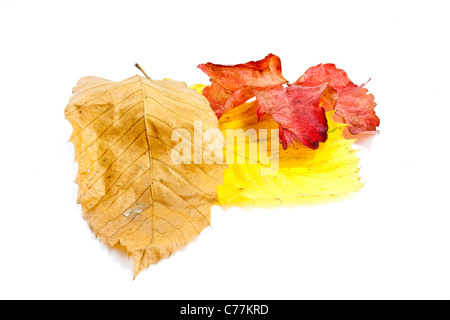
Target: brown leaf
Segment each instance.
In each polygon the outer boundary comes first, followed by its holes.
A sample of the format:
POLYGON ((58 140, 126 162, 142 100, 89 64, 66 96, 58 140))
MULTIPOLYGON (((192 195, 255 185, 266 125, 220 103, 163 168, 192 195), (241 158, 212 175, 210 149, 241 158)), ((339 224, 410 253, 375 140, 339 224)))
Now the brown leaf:
MULTIPOLYGON (((216 188, 223 180, 224 165, 195 164, 186 160, 187 164, 174 164, 171 159, 172 148, 180 142, 171 140, 174 129, 185 129, 194 137, 194 121, 202 121, 202 131, 218 127, 217 119, 205 98, 182 83, 171 80, 155 81, 136 76, 117 83, 95 77, 82 78, 74 89, 72 97, 65 111, 66 118, 71 122, 74 131, 71 140, 75 147, 76 160, 79 166, 76 182, 79 186, 78 201, 82 207, 83 216, 97 237, 112 247, 122 247, 135 259, 134 275, 183 247, 210 224, 210 210, 217 197, 216 188)), ((200 150, 205 150, 201 142, 200 150)), ((191 145, 193 150, 194 138, 191 145)))

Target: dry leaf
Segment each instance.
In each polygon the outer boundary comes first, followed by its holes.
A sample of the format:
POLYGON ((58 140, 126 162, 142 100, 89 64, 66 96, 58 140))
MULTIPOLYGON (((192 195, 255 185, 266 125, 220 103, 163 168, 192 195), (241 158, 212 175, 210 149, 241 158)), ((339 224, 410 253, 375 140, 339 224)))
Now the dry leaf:
MULTIPOLYGON (((358 164, 359 160, 356 156, 357 151, 351 147, 354 141, 343 138, 342 131, 346 125, 334 122, 331 118, 334 111, 330 111, 326 113, 328 121, 328 140, 315 150, 299 144, 289 146, 286 150, 279 148, 279 168, 275 175, 262 174, 262 170, 266 169, 269 165, 261 163, 260 158, 255 165, 248 162, 239 165, 236 160, 225 170, 223 186, 217 187, 220 205, 276 204, 281 202, 295 204, 304 200, 313 201, 318 199, 348 194, 361 188, 362 184, 358 176, 359 171, 358 164)), ((221 130, 241 128, 244 130, 255 129, 256 133, 260 129, 278 129, 278 124, 271 119, 258 120, 257 111, 257 102, 249 102, 224 114, 219 121, 219 126, 221 130)), ((260 135, 258 139, 248 139, 246 154, 248 160, 248 151, 252 149, 250 144, 263 142, 260 135)), ((272 143, 278 143, 277 139, 272 141, 268 138, 266 142, 270 151, 272 143)), ((230 148, 226 151, 230 153, 230 148)))
POLYGON ((278 86, 256 91, 256 98, 258 102, 258 106, 257 113, 259 117, 264 114, 270 115, 279 125, 279 137, 284 149, 289 145, 293 145, 299 142, 305 146, 314 149, 319 148, 319 142, 325 142, 327 139, 327 133, 328 127, 324 109, 320 106, 322 94, 326 88, 326 85, 314 87, 307 87, 292 85, 287 87, 278 86))
MULTIPOLYGON (((216 188, 223 180, 223 165, 194 164, 190 161, 177 165, 171 161, 171 150, 180 142, 171 140, 174 129, 183 129, 194 137, 194 121, 202 121, 202 130, 217 128, 217 119, 206 98, 179 82, 171 80, 156 81, 136 76, 121 82, 114 82, 95 77, 82 78, 74 89, 72 97, 65 111, 66 118, 71 122, 74 130, 71 140, 75 147, 76 160, 79 166, 76 182, 79 186, 78 201, 81 205, 84 217, 97 237, 112 247, 123 247, 134 259, 134 272, 135 276, 144 269, 182 248, 210 224, 210 208, 217 199, 216 188)), ((202 142, 200 148, 204 150, 202 142)))
POLYGON ((326 84, 334 90, 337 94, 337 99, 334 107, 336 114, 342 118, 345 123, 349 124, 349 133, 356 134, 369 131, 375 131, 380 124, 380 120, 376 114, 374 109, 376 105, 374 96, 368 92, 364 85, 358 86, 351 81, 344 70, 338 68, 333 64, 320 64, 310 68, 293 84, 314 87, 320 85, 326 84))
POLYGON ((282 75, 281 70, 281 62, 280 58, 272 54, 268 54, 264 59, 230 66, 210 63, 202 64, 197 66, 211 78, 212 84, 204 88, 203 93, 208 99, 212 108, 219 119, 223 113, 240 105, 255 96, 254 90, 264 88, 280 85, 287 82, 282 75))

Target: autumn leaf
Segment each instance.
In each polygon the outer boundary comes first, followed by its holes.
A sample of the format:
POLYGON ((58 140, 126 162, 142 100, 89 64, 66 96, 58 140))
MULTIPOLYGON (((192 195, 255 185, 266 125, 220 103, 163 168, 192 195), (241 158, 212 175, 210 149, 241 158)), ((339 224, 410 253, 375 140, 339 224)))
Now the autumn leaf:
POLYGON ((265 88, 282 84, 287 82, 282 75, 281 68, 281 63, 280 58, 272 54, 270 54, 263 59, 258 61, 253 61, 242 64, 232 65, 224 65, 209 63, 199 65, 198 67, 211 78, 212 84, 203 90, 203 95, 209 100, 211 107, 219 119, 223 113, 240 105, 255 96, 254 90, 257 88, 265 88))
POLYGON ((355 134, 370 131, 375 131, 380 124, 380 120, 376 114, 374 109, 376 106, 373 95, 368 93, 368 91, 363 85, 359 86, 352 82, 345 71, 337 68, 334 64, 320 64, 310 68, 293 84, 314 87, 320 85, 326 84, 337 92, 337 99, 334 108, 338 116, 342 117, 343 121, 349 125, 348 129, 350 133, 355 134))
POLYGON ((115 82, 95 77, 82 78, 77 84, 64 114, 74 128, 71 140, 75 147, 76 160, 79 167, 76 181, 79 186, 78 201, 81 205, 83 214, 94 234, 110 247, 123 247, 134 259, 134 272, 135 276, 144 269, 182 248, 210 224, 210 208, 217 200, 216 187, 223 182, 223 165, 198 164, 188 155, 183 154, 184 160, 182 164, 174 164, 171 158, 171 151, 180 140, 189 142, 193 149, 200 148, 200 152, 204 151, 203 144, 198 145, 181 135, 174 142, 172 138, 175 130, 184 129, 183 133, 194 135, 194 121, 201 121, 203 132, 218 127, 217 119, 206 98, 189 88, 183 83, 171 80, 156 81, 136 76, 120 82, 115 82))
MULTIPOLYGON (((267 149, 271 150, 271 144, 279 142, 268 137, 264 142, 260 135, 257 139, 248 139, 246 150, 246 163, 240 164, 235 161, 229 165, 224 174, 224 184, 218 187, 219 201, 221 205, 261 205, 286 203, 297 204, 305 200, 310 201, 344 195, 355 191, 361 188, 362 184, 358 176, 359 171, 358 164, 359 160, 355 155, 357 151, 352 148, 353 140, 344 139, 342 134, 345 124, 336 123, 331 119, 334 111, 330 111, 326 113, 328 120, 328 139, 316 151, 298 143, 290 146, 285 150, 279 147, 278 162, 279 167, 275 174, 263 174, 261 170, 266 170, 268 165, 259 158, 256 164, 250 164, 249 152, 252 148, 251 144, 267 144, 267 149)), ((257 102, 250 102, 232 110, 223 115, 219 121, 219 127, 224 133, 228 129, 242 129, 246 131, 254 129, 256 133, 261 129, 278 129, 278 124, 270 118, 266 118, 259 121, 257 114, 257 102)), ((235 152, 237 146, 233 148, 227 147, 227 152, 235 152)))
POLYGON ((306 87, 292 85, 286 88, 278 86, 262 90, 256 90, 256 96, 258 103, 257 115, 260 117, 264 114, 270 115, 279 125, 279 136, 284 149, 289 145, 293 145, 298 142, 312 149, 317 149, 319 146, 319 142, 325 142, 327 139, 327 134, 328 126, 324 108, 320 107, 321 98, 326 86, 306 87))

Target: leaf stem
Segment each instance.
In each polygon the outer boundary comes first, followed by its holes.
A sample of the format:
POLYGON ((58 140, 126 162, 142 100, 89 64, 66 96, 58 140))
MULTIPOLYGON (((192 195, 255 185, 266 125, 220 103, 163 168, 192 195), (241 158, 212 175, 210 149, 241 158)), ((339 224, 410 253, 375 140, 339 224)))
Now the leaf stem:
POLYGON ((136 69, 137 68, 142 72, 147 79, 151 79, 142 67, 137 63, 135 65, 136 69))

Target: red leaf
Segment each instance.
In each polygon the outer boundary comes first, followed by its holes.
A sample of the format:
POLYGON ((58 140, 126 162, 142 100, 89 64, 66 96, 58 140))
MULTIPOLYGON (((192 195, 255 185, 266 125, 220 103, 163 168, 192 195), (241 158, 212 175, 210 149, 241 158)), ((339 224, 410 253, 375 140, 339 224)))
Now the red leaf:
POLYGON ((210 77, 212 84, 204 89, 203 94, 209 101, 218 118, 225 112, 238 106, 245 102, 254 96, 254 90, 279 85, 287 82, 282 75, 281 70, 281 63, 280 58, 270 53, 267 57, 259 61, 252 61, 247 63, 230 66, 221 65, 209 63, 197 66, 210 77))
POLYGON ((235 91, 234 92, 226 89, 216 82, 214 82, 209 86, 205 87, 202 94, 209 100, 211 108, 212 108, 218 118, 220 118, 222 114, 231 109, 244 103, 248 100, 254 97, 254 87, 243 87, 235 91))
POLYGON ((337 91, 337 98, 335 107, 336 113, 344 119, 344 122, 349 124, 349 131, 354 134, 369 131, 375 131, 380 122, 379 118, 377 117, 374 109, 376 105, 373 94, 368 94, 368 90, 363 85, 358 86, 351 81, 345 71, 337 68, 334 64, 320 64, 316 66, 309 68, 294 84, 305 86, 316 86, 326 84, 337 91))
POLYGON ((280 141, 283 145, 285 150, 289 144, 293 144, 299 141, 304 145, 312 149, 317 149, 319 146, 319 142, 325 142, 327 139, 327 134, 328 126, 324 108, 320 107, 322 94, 326 88, 326 84, 314 87, 307 87, 292 85, 286 88, 279 86, 262 90, 257 90, 256 95, 258 103, 258 116, 269 113, 280 126, 280 141))
POLYGON ((225 106, 227 101, 233 92, 226 89, 214 81, 210 86, 206 86, 203 90, 202 94, 207 98, 213 111, 214 111, 217 117, 220 118, 220 115, 224 113, 225 106))
POLYGON ((338 90, 338 97, 335 109, 336 109, 336 114, 343 117, 345 122, 350 125, 348 128, 350 133, 355 134, 370 131, 376 131, 376 128, 380 125, 380 120, 374 110, 376 104, 374 101, 374 96, 368 93, 368 90, 362 85, 357 87, 338 90))

